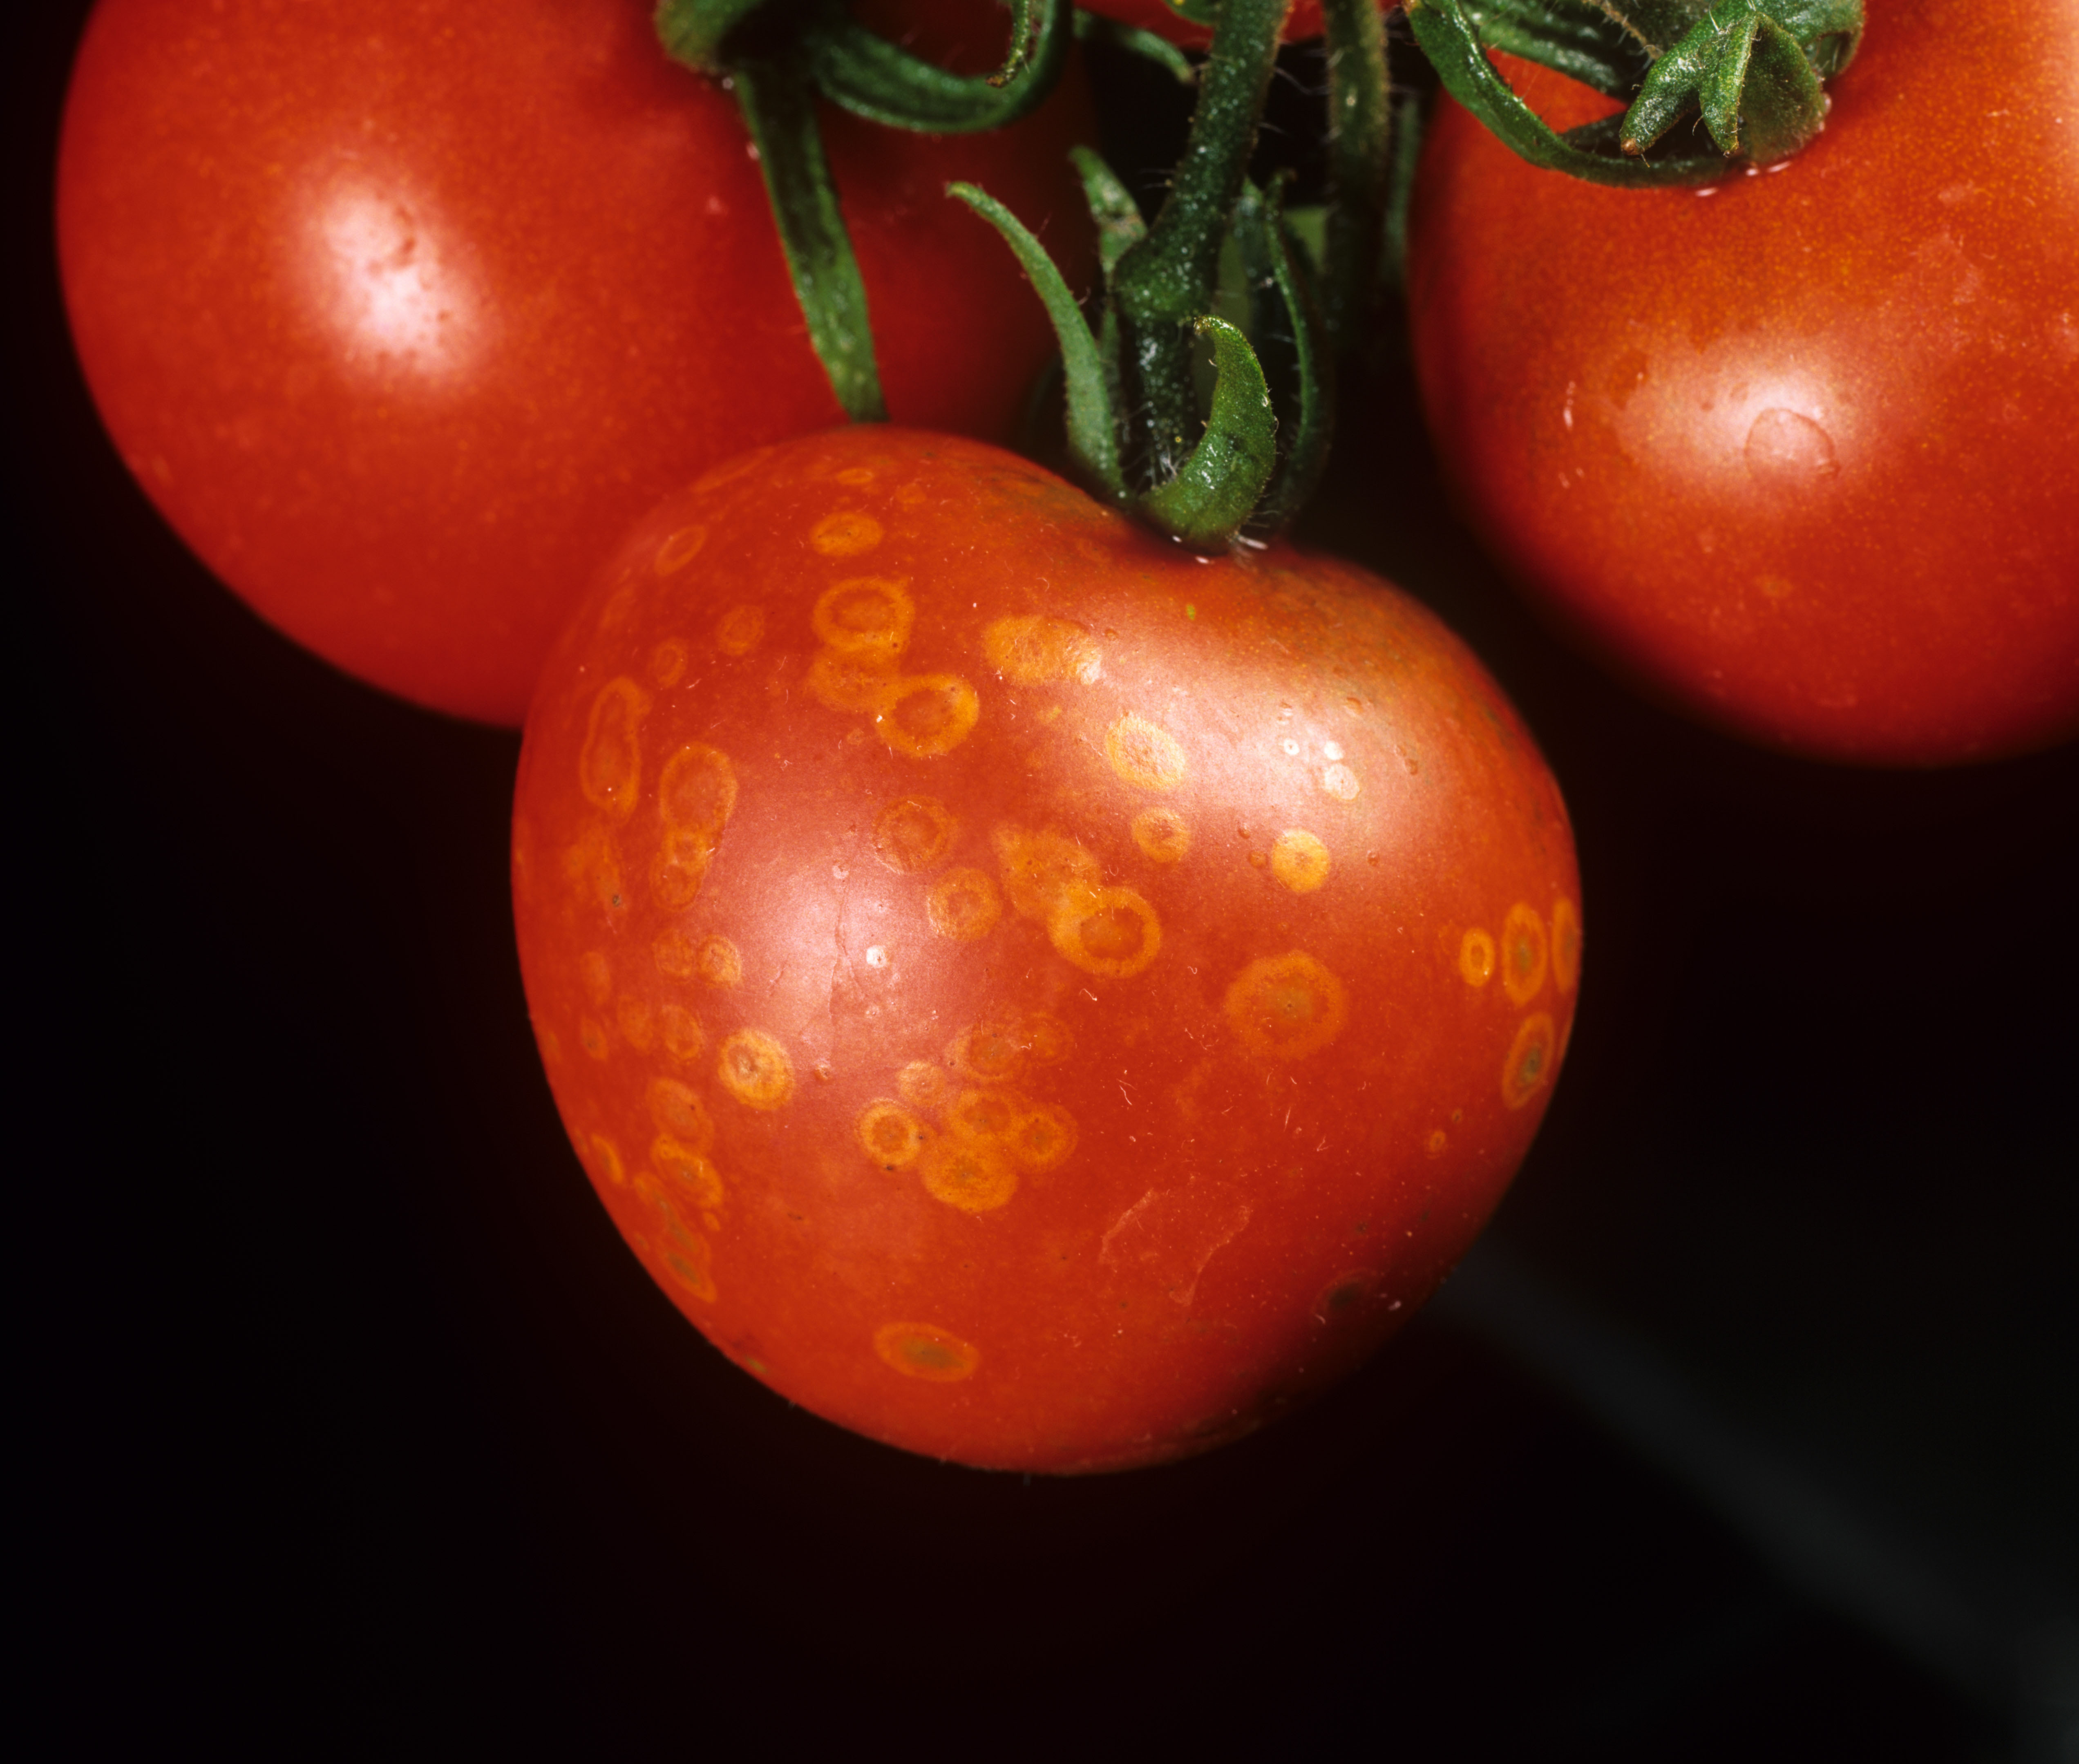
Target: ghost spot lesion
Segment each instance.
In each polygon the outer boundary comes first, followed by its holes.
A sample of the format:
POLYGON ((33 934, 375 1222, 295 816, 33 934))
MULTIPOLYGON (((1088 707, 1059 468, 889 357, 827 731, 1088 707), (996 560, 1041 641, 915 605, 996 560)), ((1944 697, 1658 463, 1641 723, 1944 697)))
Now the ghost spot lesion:
POLYGON ((1128 713, 1117 720, 1107 731, 1105 740, 1106 756, 1115 772, 1125 782, 1138 788, 1155 791, 1170 791, 1183 780, 1187 770, 1187 759, 1182 745, 1166 730, 1136 713, 1128 713))
POLYGON ((674 638, 660 642, 652 650, 649 665, 652 679, 659 688, 667 688, 674 685, 683 675, 687 659, 687 651, 684 643, 674 638))
POLYGON ((705 1037, 701 1025, 693 1014, 674 1002, 663 1006, 658 1014, 661 1039, 666 1054, 680 1064, 688 1064, 696 1060, 705 1050, 705 1037))
POLYGON ((1500 951, 1503 984, 1511 1001, 1518 1005, 1529 1005, 1542 989, 1548 969, 1548 940, 1544 921, 1534 908, 1521 902, 1511 907, 1504 922, 1500 951))
POLYGON ((1503 1067, 1501 1085, 1504 1104, 1512 1110, 1521 1108, 1550 1081, 1554 1060, 1556 1036, 1554 1022, 1550 1015, 1539 1011, 1525 1018, 1517 1030, 1503 1067))
POLYGON ((876 658, 826 650, 811 658, 804 681, 812 696, 830 709, 854 714, 880 713, 897 681, 891 670, 876 658))
POLYGON ((848 557, 860 555, 878 547, 885 534, 881 523, 872 516, 856 511, 840 511, 822 517, 810 530, 809 545, 818 554, 827 557, 848 557))
POLYGON ((856 1122, 856 1137, 869 1160, 885 1171, 893 1173, 913 1164, 934 1138, 927 1125, 901 1104, 890 1099, 877 1099, 869 1104, 856 1122))
POLYGON ((717 1212, 726 1204, 726 1193, 719 1172, 703 1150, 695 1150, 667 1135, 660 1135, 650 1147, 651 1161, 665 1181, 701 1211, 717 1212))
POLYGON ((943 802, 929 796, 908 796, 888 804, 876 816, 872 835, 875 851, 883 864, 900 874, 922 874, 936 867, 945 858, 957 831, 958 822, 943 802))
POLYGON ((659 810, 664 828, 650 872, 651 888, 661 905, 671 910, 681 909, 696 899, 737 800, 738 786, 731 762, 717 749, 696 743, 682 746, 666 764, 659 784, 659 810))
POLYGON ((1223 1008, 1231 1027, 1250 1051, 1282 1061, 1300 1059, 1326 1047, 1340 1035, 1348 1018, 1348 997, 1341 981, 1320 961, 1303 951, 1295 951, 1282 955, 1260 959, 1245 967, 1228 989, 1223 1008))
POLYGON ((1136 891, 1120 886, 1065 889, 1046 921, 1050 939, 1057 951, 1086 972, 1106 978, 1129 978, 1147 968, 1160 953, 1162 929, 1155 908, 1136 891))
POLYGON ((1071 681, 1090 685, 1102 677, 1102 652, 1097 642, 1081 626, 1064 620, 1040 616, 999 617, 985 626, 983 633, 984 657, 992 668, 1015 683, 1031 685, 1071 681))
POLYGON ((790 1060, 780 1042, 767 1033, 751 1028, 735 1031, 721 1045, 716 1076, 738 1102, 761 1113, 781 1110, 791 1100, 796 1084, 790 1060))
POLYGON ((1458 968, 1462 976, 1469 985, 1477 988, 1484 986, 1492 977, 1496 966, 1496 950, 1493 938, 1486 930, 1474 927, 1463 933, 1458 955, 1458 968))
POLYGON ((876 717, 875 728, 893 750, 912 758, 935 758, 952 750, 967 738, 979 721, 979 697, 972 684, 960 676, 942 673, 901 678, 889 688, 876 717))
POLYGON ((579 784, 585 799, 617 820, 624 820, 634 807, 641 781, 640 725, 650 706, 650 696, 631 679, 621 675, 606 684, 594 700, 579 759, 579 784))
POLYGON ((1036 1173, 1048 1172, 1063 1164, 1075 1151, 1079 1135, 1073 1117, 1057 1105, 1021 1098, 1002 1142, 1008 1156, 1022 1168, 1036 1173))
POLYGON ((829 651, 882 669, 893 668, 907 646, 916 617, 914 602, 908 591, 907 579, 866 577, 842 581, 823 592, 811 610, 812 629, 829 651))
POLYGON ((1188 855, 1191 846, 1191 831, 1185 817, 1172 808, 1159 807, 1145 809, 1134 817, 1131 824, 1131 833, 1139 850, 1152 862, 1166 867, 1178 863, 1188 855))
POLYGON ((927 1382, 960 1382, 974 1374, 981 1357, 976 1348, 947 1331, 929 1324, 897 1322, 884 1325, 876 1331, 872 1340, 876 1356, 897 1373, 927 1382))
POLYGON ((1562 993, 1571 992, 1578 980, 1583 941, 1580 922, 1573 902, 1563 895, 1556 901, 1552 913, 1550 931, 1551 971, 1557 987, 1562 993))
POLYGON ((950 1087, 944 1069, 928 1060, 908 1062, 897 1074, 897 1089, 899 1095, 914 1108, 930 1111, 936 1109, 943 1103, 950 1087))
POLYGON ((593 1132, 588 1136, 585 1146, 592 1156, 588 1160, 595 1179, 603 1177, 610 1186, 617 1187, 625 1185, 627 1179, 622 1159, 616 1143, 604 1134, 593 1132))
POLYGON ((711 934, 701 941, 695 951, 694 967, 696 975, 706 985, 720 989, 732 989, 741 984, 742 976, 742 959, 739 948, 729 938, 718 934, 711 934))
POLYGON ((725 655, 737 658, 750 654, 763 640, 768 619, 763 608, 752 604, 740 604, 727 609, 717 621, 713 636, 717 650, 725 655))
POLYGON ((653 1078, 646 1090, 646 1101, 652 1121, 662 1134, 699 1153, 705 1153, 713 1145, 714 1136, 713 1123, 698 1094, 680 1081, 662 1076, 653 1078))
POLYGON ((653 558, 653 570, 657 578, 667 578, 682 570, 696 557, 704 548, 708 535, 705 526, 695 523, 676 530, 661 543, 653 558))
POLYGON ((957 942, 974 942, 985 936, 1001 918, 1002 902, 995 882, 978 869, 964 867, 952 871, 931 887, 927 898, 927 915, 933 930, 938 936, 957 942))
POLYGON ((949 1135, 936 1139, 927 1148, 920 1164, 924 1188, 934 1198, 965 1212, 979 1213, 999 1210, 1011 1200, 1018 1186, 1018 1175, 1006 1156, 993 1142, 949 1135))
POLYGON ((1287 829, 1278 836, 1270 855, 1270 868, 1276 879, 1292 893, 1307 893, 1319 890, 1327 880, 1332 867, 1330 854, 1324 842, 1316 835, 1303 829, 1287 829))

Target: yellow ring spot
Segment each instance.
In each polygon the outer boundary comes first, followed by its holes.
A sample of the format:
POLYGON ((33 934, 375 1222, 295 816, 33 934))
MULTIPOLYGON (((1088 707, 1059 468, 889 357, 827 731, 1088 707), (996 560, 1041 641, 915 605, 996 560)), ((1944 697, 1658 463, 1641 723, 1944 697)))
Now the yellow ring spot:
POLYGON ((873 483, 876 474, 870 469, 864 467, 853 467, 842 470, 832 474, 833 481, 849 487, 858 487, 873 483))
POLYGON ((731 989, 741 984, 742 975, 742 956, 738 947, 729 938, 716 934, 703 940, 696 953, 696 967, 700 977, 709 986, 731 989))
POLYGON ((1073 1154, 1077 1142, 1077 1129, 1073 1117, 1064 1110, 1051 1104, 1027 1101, 1013 1123, 1004 1141, 1005 1148, 1015 1163, 1027 1171, 1040 1173, 1056 1168, 1073 1154))
POLYGON ((661 1259, 676 1281, 697 1299, 711 1303, 718 1297, 712 1274, 712 1254, 705 1240, 682 1227, 672 1234, 677 1240, 676 1248, 661 1252, 661 1259))
POLYGON ((1012 1093, 972 1089, 962 1093, 947 1112, 946 1124, 948 1130, 971 1140, 998 1143, 1005 1140, 1017 1122, 1022 1099, 1012 1093))
POLYGON ((790 1101, 795 1085, 791 1064, 783 1047, 774 1037, 757 1030, 744 1029, 733 1034, 722 1044, 717 1061, 717 1076, 730 1093, 746 1106, 763 1112, 777 1111, 790 1101))
POLYGON ((1447 1135, 1441 1129, 1436 1129, 1429 1135, 1425 1142, 1425 1149, 1429 1156, 1434 1157, 1441 1156, 1447 1147, 1448 1143, 1447 1135))
POLYGON ((1148 809, 1136 816, 1130 826, 1132 836, 1143 855, 1158 864, 1168 865, 1178 863, 1189 853, 1191 842, 1190 829, 1182 816, 1172 809, 1158 807, 1148 809))
POLYGON ((1523 1107, 1551 1077, 1554 1062, 1554 1026, 1550 1015, 1539 1011, 1525 1019, 1513 1040, 1502 1071, 1501 1086, 1504 1104, 1512 1110, 1523 1107))
POLYGON ((684 1083, 670 1078, 653 1078, 646 1091, 650 1114, 660 1131, 696 1153, 705 1153, 712 1146, 715 1132, 713 1122, 698 1095, 684 1083))
POLYGON ((593 1006, 603 1008, 611 996, 613 988, 611 967, 607 956, 601 951, 590 951, 580 958, 579 975, 587 996, 593 1006))
POLYGON ((616 1003, 617 1023, 625 1039, 639 1052, 647 1052, 654 1038, 654 1028, 647 1000, 632 995, 624 995, 616 1003))
POLYGON ((1164 791, 1172 789, 1184 779, 1187 767, 1186 757, 1180 743, 1165 730, 1135 713, 1128 713, 1114 723, 1106 735, 1106 754, 1115 771, 1123 781, 1139 788, 1164 791))
POLYGON ((652 943, 653 960, 659 972, 667 978, 684 980, 691 979, 696 972, 696 954, 692 941, 683 933, 673 929, 660 934, 652 943))
POLYGON ((1252 1051, 1278 1060, 1296 1060, 1324 1048, 1340 1034, 1348 1018, 1348 997, 1341 980, 1315 958, 1297 950, 1282 956, 1260 959, 1247 966, 1229 986, 1224 1001, 1224 1012, 1234 1031, 1252 1051))
POLYGON ((832 651, 891 667, 908 645, 914 620, 914 604, 907 590, 906 579, 865 577, 841 581, 821 595, 812 610, 811 622, 815 633, 832 651))
POLYGON ((1496 953, 1493 938, 1482 929, 1467 929, 1462 941, 1458 959, 1459 972, 1470 985, 1482 987, 1492 977, 1495 964, 1496 953))
POLYGON ((1572 991, 1579 976, 1582 943, 1582 928, 1574 905, 1569 898, 1562 896, 1554 905, 1551 922, 1551 959, 1553 976, 1558 989, 1562 993, 1572 991))
POLYGON ((594 700, 579 759, 579 780, 584 797, 617 819, 624 819, 634 806, 641 776, 639 725, 650 705, 649 696, 625 675, 607 683, 594 700))
POLYGON ((667 688, 675 684, 683 674, 687 658, 687 651, 684 643, 675 638, 663 641, 655 646, 651 653, 650 669, 653 680, 661 688, 667 688))
POLYGON ((875 849, 883 863, 900 874, 918 874, 933 868, 945 857, 957 830, 957 821, 941 800, 926 795, 901 797, 884 808, 875 820, 873 836, 875 849))
POLYGON ((965 1212, 979 1213, 1000 1209, 1011 1199, 1018 1186, 1018 1174, 1000 1150, 985 1141, 948 1137, 935 1139, 922 1155, 922 1177, 926 1190, 935 1199, 965 1212))
POLYGON ((876 658, 825 650, 813 658, 806 671, 805 685, 818 700, 833 710, 857 713, 880 713, 899 682, 889 664, 876 658))
POLYGON ((957 1382, 971 1376, 978 1365, 980 1355, 973 1347, 951 1333, 927 1324, 897 1322, 884 1325, 874 1333, 873 1345, 876 1355, 893 1370, 906 1376, 935 1382, 957 1382))
POLYGON ((682 910, 696 899, 713 861, 716 848, 715 836, 706 831, 681 828, 667 829, 650 872, 651 888, 660 905, 671 911, 682 910))
POLYGON ((949 1085, 943 1070, 932 1062, 919 1060, 906 1064, 897 1074, 897 1088, 899 1094, 914 1107, 927 1110, 937 1108, 943 1101, 949 1085))
POLYGON ((692 561, 703 549, 708 533, 705 526, 696 523, 681 529, 670 535, 660 546, 653 559, 654 573, 660 578, 675 574, 692 561))
POLYGON ((1547 972, 1548 947, 1545 923, 1535 909, 1520 902, 1508 910, 1502 934, 1502 979, 1511 1001, 1520 1005, 1529 1004, 1542 988, 1547 972))
POLYGON ((934 931, 941 937, 963 942, 977 941, 992 930, 1001 917, 1002 903, 995 883, 985 873, 972 867, 956 869, 932 886, 927 898, 927 913, 934 931))
POLYGON ((1288 829, 1280 834, 1271 852, 1270 867, 1276 879, 1293 893, 1308 893, 1320 889, 1327 880, 1332 863, 1328 847, 1316 835, 1303 829, 1288 829))
POLYGON ((659 1013, 663 1043, 668 1055, 680 1064, 688 1064, 698 1058, 705 1046, 705 1035, 699 1022, 692 1014, 676 1004, 667 1004, 659 1013))
POLYGON ((733 813, 739 790, 730 758, 715 748, 701 743, 688 743, 678 749, 667 763, 659 781, 659 812, 666 827, 718 836, 733 813))
POLYGON ((985 1084, 1006 1083, 1018 1076, 1026 1055, 1023 1039, 1014 1027, 997 1021, 977 1024, 958 1033, 946 1051, 946 1062, 956 1070, 985 1084))
POLYGON ((610 1048, 605 1030, 596 1020, 588 1017, 580 1021, 579 1035, 579 1043, 589 1056, 602 1061, 608 1058, 610 1048))
POLYGON ((932 1138, 928 1128, 911 1113, 893 1101, 880 1098, 869 1104, 857 1122, 857 1138, 869 1159, 883 1169, 891 1172, 907 1166, 917 1158, 932 1138))
POLYGON ((1048 918, 1048 935, 1058 951, 1083 970, 1105 977, 1129 977, 1146 969, 1159 953, 1161 942, 1161 922, 1153 906, 1136 891, 1117 886, 1088 888, 1068 888, 1048 918))
POLYGON ((721 653, 734 658, 747 654, 762 641, 766 625, 766 616, 763 608, 744 604, 728 609, 719 619, 715 628, 715 641, 721 653))
POLYGON ((620 1153, 613 1141, 602 1134, 594 1133, 589 1135, 588 1143, 597 1164, 601 1167, 607 1180, 614 1186, 624 1185, 626 1181, 625 1172, 620 1153))
POLYGON ((959 745, 973 729, 979 717, 979 696, 967 679, 948 673, 901 678, 889 689, 876 720, 877 729, 889 748, 911 758, 928 758, 943 755, 959 745))
POLYGON ((721 1208, 726 1198, 719 1172, 705 1153, 680 1143, 667 1134, 657 1138, 650 1151, 651 1160, 667 1181, 676 1184, 700 1210, 712 1211, 721 1208))
POLYGON ((883 528, 872 516, 858 512, 843 511, 826 516, 812 529, 809 541, 815 552, 827 557, 849 557, 861 554, 876 547, 883 538, 883 528))
POLYGON ((1035 684, 1073 679, 1086 684, 1095 683, 1102 675, 1101 651, 1094 641, 1078 625, 1058 619, 1033 616, 1000 618, 989 623, 983 631, 983 654, 990 667, 1016 683, 1035 684))
POLYGON ((1034 1060, 1044 1064, 1056 1064, 1068 1057, 1073 1047, 1073 1035, 1066 1024, 1045 1013, 1031 1013, 1020 1018, 1014 1034, 1020 1047, 1034 1060))

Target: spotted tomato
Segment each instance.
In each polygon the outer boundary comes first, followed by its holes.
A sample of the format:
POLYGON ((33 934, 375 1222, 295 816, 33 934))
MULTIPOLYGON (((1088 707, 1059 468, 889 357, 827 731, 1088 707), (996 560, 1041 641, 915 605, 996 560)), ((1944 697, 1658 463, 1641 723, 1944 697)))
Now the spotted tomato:
POLYGON ((881 1440, 975 1465, 1068 1472, 1184 1456, 1245 1432, 1350 1369, 1406 1319, 1469 1245, 1530 1146, 1569 1037, 1582 947, 1575 855, 1561 795, 1521 722, 1471 654, 1423 609, 1359 569, 1282 547, 1207 561, 1159 540, 1034 465, 980 443, 864 426, 748 454, 662 504, 618 549, 550 659, 529 717, 517 786, 512 859, 521 955, 539 1047, 571 1139, 615 1224, 672 1301, 726 1355, 798 1403, 881 1440))

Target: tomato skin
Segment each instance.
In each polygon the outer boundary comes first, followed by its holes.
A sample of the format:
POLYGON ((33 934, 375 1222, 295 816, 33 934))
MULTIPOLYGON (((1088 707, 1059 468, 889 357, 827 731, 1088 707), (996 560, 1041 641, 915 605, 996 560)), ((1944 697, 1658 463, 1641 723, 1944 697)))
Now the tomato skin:
POLYGON ((1288 550, 1206 562, 1154 538, 1037 467, 981 444, 903 430, 849 428, 749 455, 660 506, 615 554, 546 668, 523 745, 512 838, 516 920, 530 1011, 562 1117, 605 1206, 659 1285, 722 1351, 805 1407, 897 1446, 975 1465, 1068 1472, 1184 1456, 1245 1432, 1354 1366, 1405 1319, 1471 1242, 1531 1143, 1571 1027, 1579 953, 1579 880, 1564 805, 1532 741, 1479 663, 1424 609, 1353 566, 1288 550))
MULTIPOLYGON (((1606 191, 1526 167, 1449 104, 1440 111, 1421 168, 1410 240, 1410 307, 1422 395, 1441 461, 1471 524, 1541 611, 1576 643, 1656 696, 1738 736, 1803 755, 1865 764, 1933 765, 2010 755, 2070 738, 2079 716, 2079 140, 2069 108, 2079 82, 2079 5, 1996 6, 1990 15, 1939 0, 1922 6, 1872 6, 1863 51, 1837 82, 1826 132, 1780 170, 1729 179, 1710 193, 1606 191), (1992 57, 2007 33, 2027 47, 2009 68, 1992 57)), ((1525 92, 1562 127, 1611 107, 1548 73, 1525 92)))
MULTIPOLYGON (((102 416, 136 476, 186 541, 265 618, 349 671, 426 705, 497 723, 521 721, 541 658, 600 554, 662 494, 742 446, 824 427, 839 416, 796 306, 734 98, 662 57, 642 0, 525 0, 493 7, 376 0, 339 8, 272 0, 102 0, 75 68, 61 148, 57 212, 65 293, 78 350, 102 416)), ((1073 277, 1087 270, 1087 221, 1065 153, 1092 130, 1079 69, 1062 93, 1027 122, 996 136, 939 139, 902 135, 826 112, 826 139, 869 296, 888 403, 898 419, 993 436, 1006 429, 1052 341, 1009 254, 989 228, 942 194, 949 178, 973 178, 1046 232, 1073 277)), ((908 0, 898 13, 945 36, 937 0, 908 0)))

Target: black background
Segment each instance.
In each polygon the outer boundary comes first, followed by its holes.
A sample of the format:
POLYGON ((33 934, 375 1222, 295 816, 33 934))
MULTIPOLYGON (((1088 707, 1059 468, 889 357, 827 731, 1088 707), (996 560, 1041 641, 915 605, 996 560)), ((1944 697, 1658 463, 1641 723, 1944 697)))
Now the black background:
MULTIPOLYGON (((1069 1482, 973 1473, 890 1453, 793 1410, 708 1350, 621 1248, 563 1139, 534 1056, 511 946, 504 839, 517 737, 440 720, 351 683, 263 629, 182 550, 131 483, 98 428, 68 349, 49 243, 48 186, 77 0, 17 20, 8 115, 15 582, 10 663, 12 1455, 31 1472, 15 1549, 37 1712, 70 1752, 115 1736, 250 1736, 287 1749, 395 1754, 490 1741, 606 1756, 786 1752, 890 1739, 998 1755, 1331 1741, 1397 1758, 2069 1759, 2079 1647, 2074 1098, 2079 752, 1935 775, 1839 772, 1751 752, 1645 709, 1543 637, 1451 524, 1395 372, 1349 402, 1336 475, 1310 529, 1429 598, 1483 651, 1537 730, 1576 817, 1589 938, 1581 1018, 1545 1131, 1489 1236, 1432 1310, 1350 1386, 1273 1432, 1174 1469, 1069 1482)), ((1160 129, 1161 83, 1111 67, 1113 115, 1160 129)), ((1119 135, 1123 169, 1158 149, 1119 135)))

